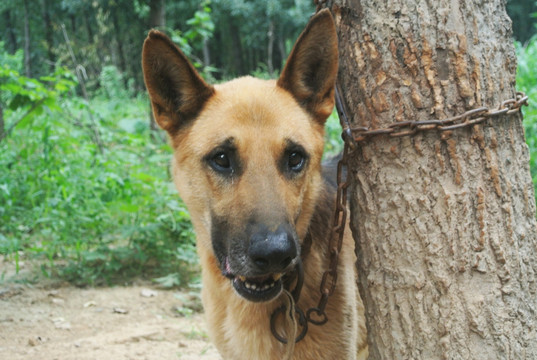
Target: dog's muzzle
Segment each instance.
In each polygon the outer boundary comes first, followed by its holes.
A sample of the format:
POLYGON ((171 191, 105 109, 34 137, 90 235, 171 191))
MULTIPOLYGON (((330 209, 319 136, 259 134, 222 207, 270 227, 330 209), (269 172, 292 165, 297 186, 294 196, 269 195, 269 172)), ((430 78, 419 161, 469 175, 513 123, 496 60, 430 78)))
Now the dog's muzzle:
POLYGON ((283 284, 282 279, 283 275, 293 269, 299 256, 297 236, 289 224, 278 225, 275 231, 270 231, 266 226, 262 225, 255 226, 257 231, 252 231, 247 252, 248 270, 243 274, 239 273, 233 275, 230 267, 228 258, 224 268, 230 271, 225 275, 232 279, 233 286, 239 295, 250 301, 257 302, 269 301, 277 297, 281 292, 283 288, 283 284))

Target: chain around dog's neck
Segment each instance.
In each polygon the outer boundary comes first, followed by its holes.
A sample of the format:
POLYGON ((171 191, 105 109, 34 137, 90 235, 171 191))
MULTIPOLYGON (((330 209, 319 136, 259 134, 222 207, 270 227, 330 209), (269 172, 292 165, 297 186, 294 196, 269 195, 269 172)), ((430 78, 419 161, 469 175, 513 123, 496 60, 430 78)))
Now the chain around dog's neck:
MULTIPOLYGON (((296 338, 295 343, 303 339, 308 331, 308 322, 317 325, 324 325, 328 320, 325 310, 329 297, 334 293, 337 282, 337 275, 338 259, 342 246, 347 217, 347 189, 349 185, 348 172, 344 171, 348 164, 348 155, 355 147, 350 129, 350 125, 345 107, 338 84, 336 84, 335 93, 336 105, 343 130, 342 135, 344 146, 342 156, 337 165, 337 185, 335 205, 329 238, 328 247, 330 256, 328 268, 324 271, 320 287, 321 297, 317 306, 310 308, 304 313, 298 306, 298 300, 303 283, 304 273, 302 261, 309 252, 312 244, 311 235, 308 231, 303 243, 301 257, 290 277, 284 284, 286 288, 290 287, 294 279, 293 273, 297 274, 297 283, 292 292, 294 303, 294 311, 298 316, 298 325, 302 326, 302 330, 296 338)), ((279 341, 287 345, 287 340, 278 334, 275 328, 276 319, 280 313, 285 314, 286 306, 282 305, 272 313, 270 321, 271 333, 279 341)), ((294 313, 289 316, 294 320, 294 313)))
POLYGON ((276 322, 280 314, 291 321, 292 324, 295 331, 292 331, 294 338, 298 325, 302 327, 302 331, 296 337, 293 343, 297 343, 304 338, 308 330, 308 323, 303 311, 299 308, 298 303, 304 279, 304 272, 301 255, 294 269, 284 281, 284 291, 282 294, 284 302, 281 306, 275 309, 270 318, 270 328, 273 336, 280 342, 284 344, 288 344, 288 340, 277 332, 276 327, 276 322), (290 287, 296 278, 296 283, 294 289, 290 291, 290 287), (289 312, 287 315, 286 311, 289 306, 289 312), (295 315, 298 315, 298 324, 295 315))
POLYGON ((283 280, 284 292, 281 296, 285 296, 283 304, 272 313, 270 321, 270 326, 272 334, 277 340, 284 344, 288 344, 287 339, 280 335, 276 329, 276 322, 279 315, 281 314, 285 316, 293 322, 294 331, 293 332, 296 337, 294 343, 298 342, 304 338, 308 330, 308 322, 304 313, 298 305, 298 303, 304 280, 304 274, 303 261, 309 253, 311 249, 312 241, 311 234, 308 232, 304 239, 301 248, 301 253, 298 261, 293 271, 283 280), (296 329, 299 325, 302 329, 301 332, 296 336, 296 329), (289 314, 284 313, 288 307, 290 308, 294 308, 294 314, 291 309, 289 314), (296 279, 295 287, 291 291, 291 286, 296 279), (298 315, 298 324, 295 315, 298 315), (291 297, 291 301, 287 298, 291 297))

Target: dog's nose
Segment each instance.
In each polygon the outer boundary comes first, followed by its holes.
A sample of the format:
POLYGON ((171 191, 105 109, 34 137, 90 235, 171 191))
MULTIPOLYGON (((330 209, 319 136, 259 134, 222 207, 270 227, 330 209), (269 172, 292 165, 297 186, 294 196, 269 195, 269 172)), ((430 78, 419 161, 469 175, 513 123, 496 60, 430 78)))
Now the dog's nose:
POLYGON ((266 273, 278 273, 283 271, 293 260, 297 255, 296 239, 293 232, 289 230, 289 226, 281 225, 274 232, 270 231, 260 231, 253 234, 250 241, 250 246, 248 250, 248 255, 259 271, 266 273))

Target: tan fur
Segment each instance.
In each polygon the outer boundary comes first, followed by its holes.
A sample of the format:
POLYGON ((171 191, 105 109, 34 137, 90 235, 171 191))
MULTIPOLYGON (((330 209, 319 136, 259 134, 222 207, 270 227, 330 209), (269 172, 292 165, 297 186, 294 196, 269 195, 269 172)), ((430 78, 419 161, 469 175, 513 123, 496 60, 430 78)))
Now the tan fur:
MULTIPOLYGON (((190 212, 197 237, 197 247, 202 266, 202 298, 211 338, 225 360, 257 359, 262 360, 281 359, 287 348, 272 336, 269 325, 270 314, 282 303, 281 298, 266 302, 251 302, 238 295, 230 284, 230 280, 222 275, 222 265, 215 256, 211 239, 214 218, 225 218, 231 228, 242 229, 252 213, 259 213, 268 219, 284 217, 296 220, 293 225, 299 238, 303 240, 309 230, 313 239, 311 250, 303 259, 305 279, 298 306, 305 310, 317 305, 322 274, 327 266, 326 239, 312 232, 312 218, 319 217, 319 203, 325 200, 330 203, 321 174, 321 160, 323 145, 324 123, 334 104, 333 91, 337 68, 337 44, 333 22, 328 12, 321 12, 311 22, 299 39, 278 82, 245 77, 212 87, 202 80, 179 50, 160 33, 152 31, 144 43, 143 60, 144 75, 157 123, 169 133, 174 150, 172 166, 174 182, 190 212), (244 166, 241 174, 231 181, 224 180, 202 161, 215 146, 231 138, 244 166), (283 177, 277 163, 289 139, 301 145, 309 155, 307 169, 292 179, 283 177), (312 66, 327 79, 309 77, 312 66)), ((354 359, 367 357, 363 307, 357 291, 355 274, 353 241, 347 226, 338 272, 338 286, 328 302, 327 313, 329 321, 323 326, 310 325, 306 337, 295 345, 294 359, 354 359)), ((289 329, 279 329, 283 334, 289 329)))

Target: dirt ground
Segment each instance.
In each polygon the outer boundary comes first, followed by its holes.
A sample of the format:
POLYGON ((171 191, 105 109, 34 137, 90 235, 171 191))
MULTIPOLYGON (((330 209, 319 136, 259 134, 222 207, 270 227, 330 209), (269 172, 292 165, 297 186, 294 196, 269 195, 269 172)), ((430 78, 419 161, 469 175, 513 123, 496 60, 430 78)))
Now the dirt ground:
POLYGON ((0 286, 0 359, 20 360, 70 360, 133 359, 140 360, 195 359, 222 360, 208 339, 198 294, 157 289, 148 284, 123 287, 81 289, 69 286, 23 285, 4 281, 0 286))

